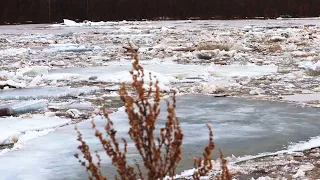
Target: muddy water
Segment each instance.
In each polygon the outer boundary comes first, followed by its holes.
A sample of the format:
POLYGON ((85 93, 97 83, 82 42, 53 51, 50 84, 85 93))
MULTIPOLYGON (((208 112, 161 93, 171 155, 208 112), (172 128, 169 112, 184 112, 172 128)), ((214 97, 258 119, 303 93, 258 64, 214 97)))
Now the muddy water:
MULTIPOLYGON (((214 140, 218 148, 222 149, 227 157, 233 154, 237 156, 250 155, 266 152, 272 152, 283 149, 291 142, 297 142, 306 140, 310 137, 319 135, 320 129, 320 123, 319 118, 320 112, 315 109, 303 108, 288 104, 276 102, 248 100, 237 98, 215 98, 211 96, 199 95, 186 95, 178 97, 178 107, 177 112, 180 118, 182 128, 184 132, 183 159, 179 166, 179 171, 192 167, 192 157, 201 155, 204 147, 208 141, 208 131, 205 125, 206 121, 210 123, 214 132, 214 140)), ((72 155, 77 152, 76 147, 77 147, 76 134, 73 126, 67 126, 45 136, 34 139, 27 142, 22 150, 10 152, 0 156, 0 172, 3 179, 86 179, 86 175, 83 169, 72 155)), ((93 135, 94 133, 89 122, 85 122, 78 125, 79 128, 84 135, 85 140, 89 143, 92 150, 97 150, 102 153, 101 146, 93 135)), ((122 109, 112 115, 119 137, 125 136, 128 129, 126 117, 122 109)), ((129 142, 129 163, 140 162, 137 153, 133 150, 133 144, 129 142)), ((110 160, 103 156, 105 173, 109 176, 114 175, 115 171, 110 165, 110 160)), ((99 128, 103 128, 105 120, 100 117, 96 117, 95 121, 99 128)), ((164 119, 158 119, 158 128, 164 125, 164 119)))

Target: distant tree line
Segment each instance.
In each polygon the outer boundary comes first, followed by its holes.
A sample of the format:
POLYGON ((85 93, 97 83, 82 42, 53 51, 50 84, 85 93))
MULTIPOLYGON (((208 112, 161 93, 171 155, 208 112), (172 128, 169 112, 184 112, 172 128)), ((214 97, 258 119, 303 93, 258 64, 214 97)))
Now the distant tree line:
POLYGON ((87 20, 97 21, 100 20, 136 20, 147 19, 151 20, 164 18, 175 19, 197 18, 202 19, 224 19, 243 18, 264 17, 269 18, 278 17, 282 15, 286 15, 294 17, 320 16, 320 0, 0 0, 0 24, 9 23, 24 23, 32 21, 34 23, 59 22, 65 18, 82 21, 87 20))

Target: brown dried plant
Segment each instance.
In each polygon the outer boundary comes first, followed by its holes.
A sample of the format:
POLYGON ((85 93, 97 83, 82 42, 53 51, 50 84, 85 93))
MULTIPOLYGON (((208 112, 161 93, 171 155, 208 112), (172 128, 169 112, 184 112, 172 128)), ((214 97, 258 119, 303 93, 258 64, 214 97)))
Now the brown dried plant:
MULTIPOLYGON (((196 169, 194 173, 193 174, 193 179, 196 180, 200 180, 201 175, 202 176, 205 176, 209 174, 210 170, 212 170, 213 166, 212 153, 215 147, 215 145, 213 141, 213 134, 211 126, 208 123, 206 124, 209 130, 209 142, 207 146, 205 147, 203 155, 203 160, 201 157, 197 158, 194 158, 194 166, 196 169)), ((219 176, 212 177, 212 179, 223 180, 232 180, 232 175, 229 171, 227 165, 227 160, 225 159, 223 154, 221 150, 218 151, 220 151, 221 169, 221 175, 219 176)))
MULTIPOLYGON (((162 93, 160 89, 158 80, 154 84, 151 73, 149 74, 150 82, 146 88, 144 78, 145 76, 143 67, 139 63, 139 59, 137 53, 133 50, 131 50, 133 60, 131 74, 134 82, 131 85, 132 91, 129 92, 124 83, 119 91, 121 100, 125 103, 125 109, 129 122, 130 127, 128 133, 140 155, 143 162, 145 173, 143 173, 138 163, 134 165, 129 165, 126 158, 127 150, 127 141, 122 139, 124 146, 122 150, 116 136, 117 131, 113 127, 113 122, 109 117, 105 107, 103 108, 104 116, 108 121, 105 127, 106 135, 100 132, 96 127, 94 122, 92 121, 93 128, 96 130, 95 135, 100 141, 106 154, 111 158, 113 165, 117 168, 118 176, 123 180, 145 179, 152 180, 162 179, 166 177, 174 178, 176 174, 176 169, 178 164, 181 159, 182 152, 181 147, 182 146, 183 134, 175 111, 176 107, 176 94, 174 91, 171 101, 167 100, 167 116, 165 126, 160 129, 160 133, 156 136, 155 132, 156 128, 156 122, 160 114, 160 104, 162 93)), ((86 169, 89 179, 96 180, 104 180, 108 179, 101 173, 101 159, 96 151, 96 163, 91 153, 89 147, 83 139, 80 131, 76 128, 78 135, 78 140, 80 144, 78 148, 84 156, 80 157, 77 153, 75 156, 86 169)), ((211 161, 211 151, 215 148, 212 139, 213 134, 209 125, 207 125, 210 131, 210 144, 205 148, 204 159, 205 168, 199 168, 198 175, 194 175, 195 178, 208 172, 212 166, 211 161)), ((198 163, 202 160, 198 158, 198 163)), ((227 171, 226 162, 225 163, 226 172, 227 171)), ((118 179, 117 175, 115 178, 118 179)))

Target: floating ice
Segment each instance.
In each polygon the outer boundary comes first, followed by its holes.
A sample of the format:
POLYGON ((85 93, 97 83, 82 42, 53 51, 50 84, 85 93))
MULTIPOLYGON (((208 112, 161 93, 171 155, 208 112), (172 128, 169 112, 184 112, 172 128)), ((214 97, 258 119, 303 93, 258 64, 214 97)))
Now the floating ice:
POLYGON ((64 25, 69 26, 80 26, 80 24, 75 22, 75 21, 70 20, 66 19, 62 20, 64 21, 64 25))
POLYGON ((79 74, 71 73, 57 73, 51 74, 51 73, 42 77, 44 81, 45 80, 52 80, 50 81, 55 80, 81 80, 88 79, 88 78, 83 76, 79 74))
MULTIPOLYGON (((240 77, 247 76, 251 77, 256 76, 274 73, 277 72, 277 66, 273 65, 257 66, 252 64, 246 65, 237 65, 223 66, 213 65, 209 66, 193 65, 185 65, 167 62, 166 63, 150 61, 152 62, 145 62, 141 61, 145 69, 146 82, 148 82, 149 77, 149 72, 151 72, 153 76, 156 76, 160 82, 165 85, 169 83, 174 82, 183 81, 183 79, 187 79, 191 82, 191 78, 196 78, 208 81, 219 81, 223 80, 228 81, 235 76, 240 77)), ((131 70, 132 65, 127 61, 120 64, 110 63, 110 66, 86 68, 58 69, 50 71, 50 75, 61 73, 70 73, 83 75, 88 77, 92 76, 96 76, 99 78, 97 80, 113 82, 131 82, 132 78, 128 71, 131 70)))
POLYGON ((299 66, 306 69, 306 73, 309 75, 314 76, 319 76, 320 74, 320 61, 318 61, 315 63, 308 61, 306 62, 300 63, 300 65, 299 66))
POLYGON ((30 82, 28 86, 30 87, 34 87, 40 84, 42 80, 43 80, 41 76, 37 76, 33 78, 31 82, 30 82))
POLYGON ((64 125, 70 122, 70 120, 68 119, 63 119, 56 117, 47 117, 39 115, 35 115, 34 117, 28 118, 15 117, 3 118, 0 119, 0 144, 3 144, 12 142, 11 138, 14 136, 19 136, 23 133, 28 131, 41 130, 47 129, 54 128, 64 125))
POLYGON ((8 49, 0 50, 0 56, 15 56, 19 55, 24 54, 30 51, 30 49, 28 48, 10 48, 8 49))
MULTIPOLYGON (((185 178, 189 179, 194 173, 196 169, 194 167, 193 169, 185 170, 180 174, 175 176, 174 178, 176 179, 180 179, 180 178, 184 179, 185 178)), ((168 180, 170 180, 170 178, 165 179, 168 180)))
POLYGON ((50 47, 49 48, 42 50, 45 52, 77 52, 94 51, 98 51, 103 49, 99 46, 87 47, 85 45, 75 44, 52 44, 48 46, 50 47))
POLYGON ((48 74, 48 71, 49 67, 47 66, 34 66, 32 67, 28 67, 21 69, 18 70, 19 73, 20 71, 23 75, 28 76, 34 77, 48 74))
POLYGON ((311 94, 301 94, 291 95, 283 96, 283 99, 287 101, 300 102, 316 101, 320 101, 320 93, 315 93, 311 94))
POLYGON ((258 66, 253 64, 250 64, 246 65, 240 65, 220 66, 213 66, 213 73, 215 73, 219 76, 223 76, 228 77, 237 76, 241 77, 246 76, 250 77, 275 73, 277 72, 277 66, 275 65, 270 65, 258 66))
POLYGON ((75 22, 75 21, 67 19, 64 19, 62 24, 54 24, 50 26, 55 27, 84 27, 101 26, 107 26, 115 24, 127 24, 127 22, 126 21, 118 22, 106 22, 102 21, 98 22, 85 21, 80 23, 75 22))
MULTIPOLYGON (((134 80, 132 80, 132 76, 129 71, 121 71, 123 72, 116 73, 113 75, 107 75, 98 77, 98 81, 114 82, 125 83, 130 83, 134 80)), ((151 81, 155 83, 158 79, 159 83, 166 84, 170 84, 170 80, 169 78, 171 77, 167 77, 159 73, 158 73, 144 69, 144 75, 145 75, 144 79, 145 83, 149 84, 151 81), (149 75, 151 72, 151 80, 149 76, 149 75)), ((172 80, 174 80, 173 76, 171 79, 172 80)))
POLYGON ((17 142, 14 144, 12 148, 8 149, 4 149, 0 151, 0 156, 11 151, 20 150, 21 150, 25 147, 23 145, 29 140, 30 140, 46 135, 51 132, 55 130, 55 129, 50 128, 52 129, 48 129, 37 131, 26 131, 25 133, 13 136, 12 138, 17 138, 17 142))
POLYGON ((99 88, 94 86, 88 87, 90 86, 84 86, 82 87, 77 88, 65 87, 44 87, 34 88, 18 89, 7 91, 0 92, 0 100, 24 99, 42 99, 55 98, 69 96, 78 96, 82 94, 85 94, 97 91, 99 88))
POLYGON ((94 106, 90 103, 50 103, 48 108, 56 109, 60 110, 62 109, 66 110, 69 109, 86 110, 94 110, 94 106))
POLYGON ((7 80, 5 81, 0 81, 0 86, 6 86, 16 88, 23 88, 27 86, 23 83, 19 83, 12 80, 7 80))
POLYGON ((307 141, 302 141, 298 143, 293 144, 288 147, 288 152, 302 151, 317 147, 320 147, 320 136, 316 136, 311 138, 307 141))
POLYGON ((26 101, 11 103, 3 105, 0 105, 0 109, 4 108, 8 108, 12 109, 13 113, 16 114, 20 114, 27 113, 41 109, 45 108, 47 105, 48 101, 46 100, 33 100, 29 101, 26 101))

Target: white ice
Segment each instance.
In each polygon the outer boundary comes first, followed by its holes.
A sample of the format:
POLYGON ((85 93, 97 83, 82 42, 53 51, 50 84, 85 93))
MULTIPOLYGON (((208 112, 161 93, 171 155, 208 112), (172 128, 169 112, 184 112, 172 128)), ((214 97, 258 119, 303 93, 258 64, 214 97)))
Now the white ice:
POLYGON ((92 51, 98 51, 103 49, 99 46, 88 47, 84 45, 68 43, 69 44, 50 44, 49 47, 46 48, 42 51, 47 52, 75 52, 92 51))
POLYGON ((78 96, 82 94, 87 94, 99 90, 99 88, 95 86, 91 86, 91 87, 87 86, 83 86, 83 87, 74 88, 68 87, 46 87, 32 88, 20 89, 10 90, 4 91, 0 93, 0 100, 4 100, 29 99, 42 99, 55 98, 69 96, 78 96))
POLYGON ((11 86, 17 88, 23 88, 27 86, 25 85, 27 84, 23 83, 16 82, 12 80, 6 80, 4 81, 0 81, 0 85, 3 86, 8 86, 6 85, 11 86))
POLYGON ((320 101, 320 93, 315 93, 311 94, 301 94, 289 95, 283 96, 283 99, 287 101, 300 102, 316 101, 320 101))
MULTIPOLYGON (((200 78, 209 81, 219 81, 223 80, 227 82, 231 80, 235 76, 239 77, 246 76, 251 77, 268 74, 275 73, 277 70, 277 66, 273 65, 258 66, 250 64, 248 65, 235 65, 225 66, 211 65, 207 66, 197 65, 186 65, 178 64, 171 62, 159 62, 157 63, 153 61, 149 63, 146 61, 141 61, 145 69, 145 74, 147 77, 149 72, 150 72, 159 79, 158 80, 164 84, 167 84, 173 82, 178 82, 179 80, 191 78, 200 78)), ((128 71, 131 70, 131 66, 130 62, 126 61, 127 62, 115 63, 110 63, 110 66, 87 68, 59 69, 53 70, 48 74, 54 75, 60 73, 67 73, 78 74, 86 76, 97 76, 99 80, 103 81, 118 82, 129 82, 132 80, 128 71)))
POLYGON ((108 26, 116 24, 127 24, 128 22, 124 20, 125 21, 115 22, 106 22, 102 21, 98 22, 86 21, 79 23, 76 22, 72 20, 66 19, 64 19, 62 24, 54 24, 50 26, 55 27, 83 27, 100 26, 108 26))
POLYGON ((320 136, 316 136, 311 138, 307 141, 302 141, 298 143, 295 143, 289 146, 288 148, 288 152, 291 152, 302 151, 317 147, 320 147, 320 136))
POLYGON ((12 142, 12 137, 15 136, 19 136, 23 133, 29 131, 42 130, 46 129, 55 128, 66 124, 70 122, 70 120, 68 119, 63 119, 56 117, 47 117, 39 115, 35 115, 30 118, 15 117, 1 118, 0 121, 0 144, 3 144, 12 142))
POLYGON ((39 76, 48 74, 49 67, 47 66, 30 66, 32 67, 27 67, 20 69, 18 69, 17 73, 21 73, 26 76, 29 76, 34 77, 39 75, 41 75, 39 76))
POLYGON ((31 50, 28 48, 9 48, 7 49, 0 50, 0 56, 15 56, 27 53, 31 50))
POLYGON ((2 105, 0 105, 0 109, 3 108, 10 108, 12 109, 14 114, 18 114, 25 113, 37 110, 46 108, 48 103, 48 101, 46 100, 29 100, 31 101, 26 101, 10 103, 2 105))

